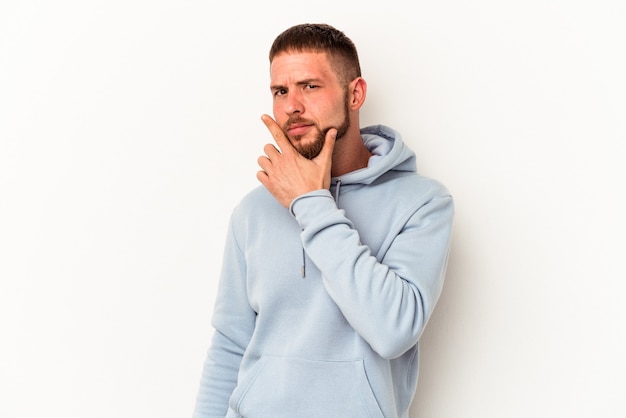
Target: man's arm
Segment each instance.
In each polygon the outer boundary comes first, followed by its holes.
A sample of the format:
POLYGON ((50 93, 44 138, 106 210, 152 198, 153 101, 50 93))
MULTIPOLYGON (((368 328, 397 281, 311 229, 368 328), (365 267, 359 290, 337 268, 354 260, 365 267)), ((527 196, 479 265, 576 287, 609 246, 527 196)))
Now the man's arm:
POLYGON ((212 321, 212 325, 215 329, 203 369, 193 418, 222 418, 226 415, 229 399, 236 385, 240 363, 253 331, 256 314, 248 303, 245 278, 247 273, 243 255, 236 240, 232 218, 225 246, 222 268, 212 321))
POLYGON ((239 346, 216 330, 211 340, 211 346, 207 354, 202 372, 199 391, 197 397, 194 411, 193 418, 222 418, 226 415, 228 408, 228 401, 237 383, 237 376, 243 352, 239 346))
POLYGON ((384 250, 384 255, 380 261, 372 254, 370 248, 362 244, 358 232, 352 223, 338 207, 328 191, 317 191, 299 197, 293 203, 291 209, 303 231, 301 235, 305 251, 322 273, 325 287, 350 324, 383 358, 395 358, 416 344, 433 310, 442 289, 450 244, 454 208, 452 198, 443 187, 436 187, 416 201, 412 213, 407 218, 399 219, 388 233, 389 242, 384 250))

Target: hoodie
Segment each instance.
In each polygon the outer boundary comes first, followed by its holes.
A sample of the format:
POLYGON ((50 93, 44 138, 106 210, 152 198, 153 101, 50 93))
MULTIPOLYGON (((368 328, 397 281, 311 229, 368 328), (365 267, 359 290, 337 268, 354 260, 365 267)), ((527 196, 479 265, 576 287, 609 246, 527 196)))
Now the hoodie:
POLYGON ((194 417, 299 418, 318 417, 323 418, 406 417, 416 388, 418 373, 418 341, 441 293, 450 245, 453 214, 453 199, 442 184, 417 173, 414 153, 405 145, 397 132, 382 124, 361 129, 363 141, 372 154, 367 167, 332 179, 330 190, 317 190, 295 198, 288 210, 280 205, 264 187, 260 186, 246 195, 232 213, 224 251, 223 265, 212 320, 214 331, 202 373, 194 417))

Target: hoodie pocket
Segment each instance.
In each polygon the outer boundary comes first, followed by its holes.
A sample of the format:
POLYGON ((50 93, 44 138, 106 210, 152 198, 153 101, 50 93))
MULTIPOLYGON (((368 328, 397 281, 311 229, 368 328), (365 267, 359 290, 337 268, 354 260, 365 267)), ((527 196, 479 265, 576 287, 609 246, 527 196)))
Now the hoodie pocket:
POLYGON ((345 418, 382 418, 383 416, 368 381, 362 360, 348 361, 318 361, 267 356, 261 358, 234 391, 230 401, 231 408, 245 418, 277 418, 281 417, 316 418, 340 417, 345 418))

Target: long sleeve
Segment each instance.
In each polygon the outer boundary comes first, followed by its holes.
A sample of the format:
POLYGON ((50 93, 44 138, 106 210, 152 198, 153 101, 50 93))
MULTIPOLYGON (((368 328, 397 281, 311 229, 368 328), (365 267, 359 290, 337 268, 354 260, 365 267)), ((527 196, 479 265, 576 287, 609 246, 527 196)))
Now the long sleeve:
POLYGON ((212 324, 215 329, 203 368, 193 418, 222 418, 226 415, 229 399, 237 383, 237 378, 241 361, 254 327, 255 313, 248 303, 246 288, 246 268, 243 255, 237 243, 233 227, 232 219, 225 246, 222 270, 212 320, 212 324))
POLYGON ((216 331, 213 335, 210 348, 207 355, 202 372, 200 384, 200 389, 197 396, 193 418, 224 418, 228 408, 228 401, 233 390, 236 385, 239 366, 243 353, 239 347, 221 333, 216 331))
MULTIPOLYGON (((322 272, 325 287, 350 324, 382 358, 395 358, 416 344, 427 322, 442 289, 450 243, 453 212, 453 200, 444 189, 424 199, 418 199, 390 229, 386 241, 376 257, 366 245, 362 244, 358 231, 342 210, 337 208, 335 201, 327 190, 320 190, 300 197, 292 203, 291 210, 302 228, 302 242, 307 254, 322 272)), ((378 222, 373 216, 371 222, 378 222)))

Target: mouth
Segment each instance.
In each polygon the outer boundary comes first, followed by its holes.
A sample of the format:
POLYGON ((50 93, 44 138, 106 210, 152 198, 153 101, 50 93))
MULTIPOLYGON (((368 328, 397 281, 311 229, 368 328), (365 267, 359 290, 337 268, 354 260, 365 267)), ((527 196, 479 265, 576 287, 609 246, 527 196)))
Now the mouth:
POLYGON ((289 136, 295 137, 304 135, 309 129, 310 129, 311 125, 305 124, 293 124, 288 127, 287 132, 289 136))

